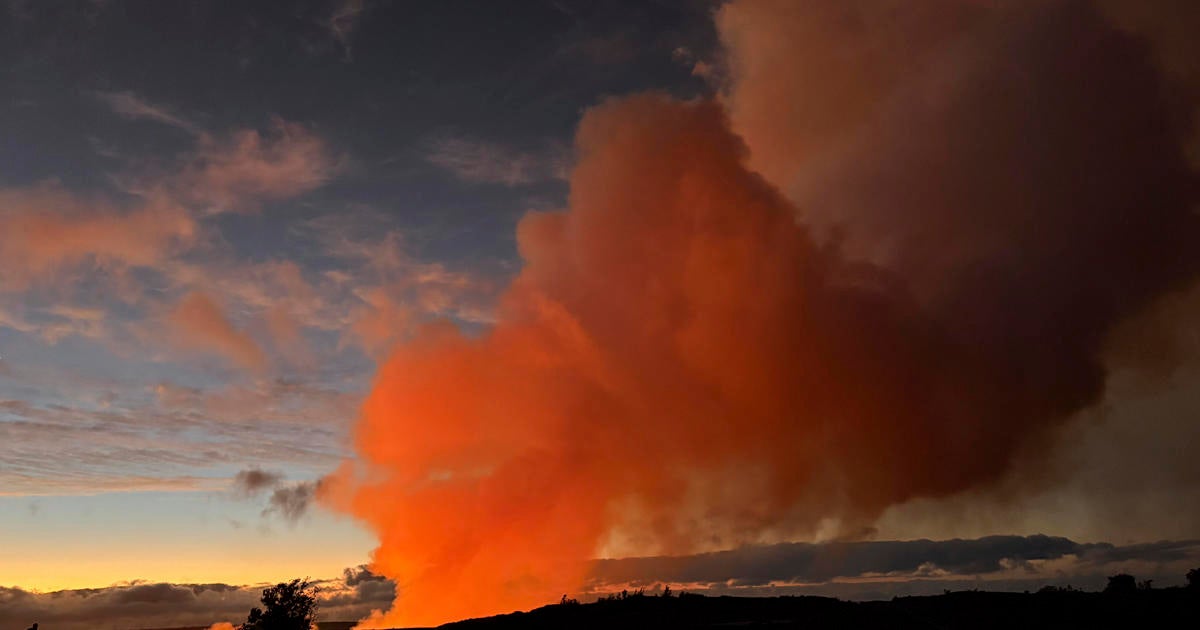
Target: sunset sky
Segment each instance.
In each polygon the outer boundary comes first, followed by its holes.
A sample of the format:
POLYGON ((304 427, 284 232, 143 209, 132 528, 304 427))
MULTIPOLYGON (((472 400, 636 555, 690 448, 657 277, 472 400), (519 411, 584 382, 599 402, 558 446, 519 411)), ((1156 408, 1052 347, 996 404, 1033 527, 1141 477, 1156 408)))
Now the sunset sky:
POLYGON ((1200 133, 1192 120, 1200 111, 1200 12, 1190 1, 870 2, 735 0, 460 2, 321 0, 272 3, 12 0, 0 7, 0 621, 15 627, 34 614, 87 628, 237 620, 256 584, 307 576, 330 581, 328 611, 381 624, 426 623, 515 609, 635 582, 868 597, 988 579, 1014 587, 1095 579, 1119 569, 1181 582, 1183 568, 1200 565, 1200 133), (124 600, 171 604, 175 611, 137 619, 120 605, 124 600), (183 585, 229 585, 219 601, 183 585), (825 550, 845 562, 830 571, 825 550))

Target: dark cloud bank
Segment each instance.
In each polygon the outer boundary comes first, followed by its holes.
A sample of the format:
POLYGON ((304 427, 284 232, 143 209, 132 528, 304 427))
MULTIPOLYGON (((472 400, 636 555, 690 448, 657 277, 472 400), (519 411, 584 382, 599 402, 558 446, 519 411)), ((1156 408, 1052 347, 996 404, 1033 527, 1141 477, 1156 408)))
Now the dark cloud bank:
MULTIPOLYGON (((1032 590, 1047 584, 1101 588, 1105 576, 1126 570, 1163 586, 1181 583, 1187 567, 1200 566, 1200 541, 1172 541, 1122 546, 1105 543, 1078 543, 1063 537, 1038 536, 995 536, 971 540, 846 542, 749 546, 734 550, 686 556, 634 558, 595 561, 585 597, 623 588, 671 586, 694 592, 737 595, 818 594, 853 599, 887 598, 896 595, 940 593, 944 589, 1032 590)), ((47 627, 63 629, 185 626, 240 620, 257 601, 262 585, 134 583, 106 587, 41 593, 0 586, 0 627, 16 627, 38 621, 47 627)), ((391 604, 396 592, 394 583, 362 566, 346 569, 340 578, 320 581, 322 619, 352 621, 391 604)))
MULTIPOLYGON (((206 625, 223 621, 236 623, 243 620, 251 607, 257 605, 263 585, 193 584, 147 583, 135 582, 94 589, 84 589, 39 593, 16 588, 0 587, 0 627, 25 627, 36 621, 48 629, 125 629, 133 627, 162 627, 206 625)), ((341 579, 319 580, 322 619, 351 620, 365 617, 371 610, 387 606, 395 595, 393 583, 361 566, 346 569, 341 579)))
POLYGON ((1106 575, 1121 571, 1148 570, 1167 579, 1165 583, 1183 582, 1181 568, 1200 561, 1200 541, 1170 541, 1122 546, 1105 543, 1078 543, 1064 537, 1038 536, 992 536, 976 539, 811 543, 790 543, 743 547, 739 549, 686 556, 610 559, 594 563, 590 585, 598 590, 615 585, 649 586, 658 583, 685 585, 722 592, 755 591, 760 589, 815 591, 851 598, 872 598, 883 583, 919 580, 926 583, 924 589, 906 585, 902 592, 940 592, 944 584, 989 579, 999 580, 1001 589, 1008 583, 1051 584, 1070 582, 1085 587, 1098 587, 1106 575), (857 580, 831 589, 822 587, 846 579, 857 580))

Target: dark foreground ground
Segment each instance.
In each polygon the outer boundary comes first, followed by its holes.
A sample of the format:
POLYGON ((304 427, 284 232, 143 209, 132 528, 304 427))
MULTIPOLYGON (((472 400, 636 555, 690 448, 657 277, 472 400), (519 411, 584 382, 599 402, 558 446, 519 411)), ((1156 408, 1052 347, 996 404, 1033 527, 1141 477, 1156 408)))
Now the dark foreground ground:
POLYGON ((1037 628, 1177 628, 1200 629, 1200 593, 1179 588, 1135 592, 1124 595, 1078 592, 1033 593, 956 592, 938 596, 908 597, 876 602, 850 602, 818 597, 747 598, 688 596, 666 598, 646 596, 584 604, 553 605, 526 612, 458 622, 442 626, 443 630, 608 629, 640 628, 662 630, 703 628, 842 629, 878 628, 899 629, 962 628, 998 629, 1037 628))
MULTIPOLYGON (((820 597, 741 598, 686 595, 671 597, 638 596, 587 603, 550 605, 530 611, 455 622, 441 626, 439 630, 599 630, 636 629, 657 630, 769 628, 773 630, 802 629, 970 629, 1117 628, 1126 629, 1159 628, 1200 629, 1200 591, 1170 588, 1134 592, 1121 595, 1076 591, 1023 594, 974 591, 953 592, 938 596, 902 597, 888 601, 852 602, 820 597)), ((321 622, 320 630, 349 630, 353 622, 321 622)))

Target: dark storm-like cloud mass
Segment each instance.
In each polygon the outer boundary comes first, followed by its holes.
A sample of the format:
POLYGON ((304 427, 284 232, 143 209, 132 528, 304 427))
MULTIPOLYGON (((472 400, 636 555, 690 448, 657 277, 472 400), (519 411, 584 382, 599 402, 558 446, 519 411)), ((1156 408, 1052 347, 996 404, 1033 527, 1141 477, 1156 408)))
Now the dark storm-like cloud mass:
POLYGON ((744 547, 733 550, 678 557, 631 558, 600 560, 594 564, 593 580, 617 583, 641 579, 650 574, 666 582, 711 583, 733 580, 742 584, 764 584, 773 581, 794 581, 813 582, 872 574, 913 573, 927 563, 957 573, 984 573, 1001 570, 1003 560, 1053 559, 1068 554, 1079 554, 1091 546, 1079 544, 1065 538, 1044 536, 996 536, 973 540, 930 541, 842 542, 819 544, 791 543, 744 547))
MULTIPOLYGON (((890 580, 926 578, 953 579, 993 575, 1014 571, 1031 580, 1061 578, 1053 574, 1038 574, 1037 564, 1062 560, 1091 572, 1119 571, 1123 562, 1153 565, 1200 563, 1200 541, 1175 541, 1119 546, 1106 543, 1079 543, 1062 537, 1038 536, 993 536, 976 539, 852 542, 836 542, 817 544, 793 543, 744 547, 733 550, 676 557, 652 557, 597 560, 592 566, 591 587, 598 590, 610 585, 655 583, 750 587, 776 583, 811 584, 847 579, 890 580)), ((1182 572, 1174 577, 1174 582, 1182 582, 1182 572)))

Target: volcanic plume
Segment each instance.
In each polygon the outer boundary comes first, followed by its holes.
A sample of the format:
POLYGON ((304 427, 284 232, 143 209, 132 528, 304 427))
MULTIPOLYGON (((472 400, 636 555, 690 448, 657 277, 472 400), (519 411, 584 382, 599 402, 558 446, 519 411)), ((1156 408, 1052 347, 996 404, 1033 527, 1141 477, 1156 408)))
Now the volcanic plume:
POLYGON ((1156 68, 1151 46, 1080 2, 1002 9, 967 2, 924 3, 737 3, 722 8, 717 20, 728 49, 729 89, 717 98, 685 101, 651 93, 609 101, 587 112, 580 123, 567 209, 526 215, 517 229, 523 269, 501 298, 497 324, 479 337, 465 336, 449 323, 431 323, 398 348, 381 369, 356 430, 357 459, 322 487, 328 501, 364 520, 380 537, 372 568, 398 582, 399 600, 381 623, 419 625, 537 605, 577 589, 597 554, 673 553, 858 532, 889 506, 914 498, 945 496, 1001 479, 1019 450, 1101 398, 1107 377, 1102 355, 1107 333, 1161 296, 1188 286, 1200 268, 1196 184, 1181 145, 1191 121, 1156 68))

